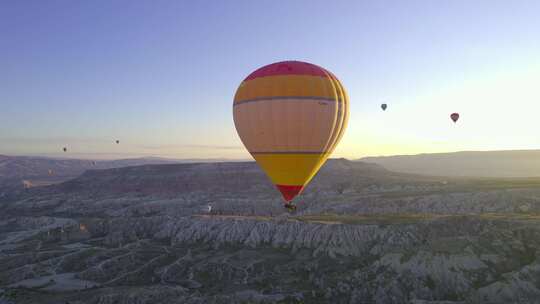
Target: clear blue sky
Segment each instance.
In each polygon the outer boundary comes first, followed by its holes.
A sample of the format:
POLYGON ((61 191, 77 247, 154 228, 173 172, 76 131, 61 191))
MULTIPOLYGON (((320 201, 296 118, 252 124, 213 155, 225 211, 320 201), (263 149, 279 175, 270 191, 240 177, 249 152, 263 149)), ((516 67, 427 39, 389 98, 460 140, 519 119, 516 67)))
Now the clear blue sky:
POLYGON ((514 149, 540 148, 540 137, 537 130, 540 108, 540 1, 196 1, 67 1, 0 1, 0 154, 64 156, 60 147, 68 146, 71 157, 118 157, 146 155, 206 158, 214 157, 249 158, 235 131, 232 119, 232 99, 239 82, 257 67, 277 61, 291 59, 307 61, 323 66, 336 74, 347 88, 351 99, 351 118, 347 132, 334 156, 356 158, 363 156, 463 150, 514 149), (463 115, 457 125, 451 123, 448 115, 455 110, 463 115), (381 102, 389 103, 385 113, 378 108, 381 102), (112 144, 118 137, 120 145, 112 144))

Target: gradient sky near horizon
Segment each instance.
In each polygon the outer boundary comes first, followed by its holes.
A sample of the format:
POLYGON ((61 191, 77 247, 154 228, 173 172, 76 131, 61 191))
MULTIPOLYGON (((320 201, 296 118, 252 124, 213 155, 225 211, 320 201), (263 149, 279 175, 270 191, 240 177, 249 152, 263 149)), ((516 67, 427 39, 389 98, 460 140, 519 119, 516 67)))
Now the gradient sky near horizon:
POLYGON ((539 149, 540 75, 540 1, 286 1, 66 1, 0 1, 0 154, 109 158, 145 156, 184 158, 249 158, 235 130, 232 118, 232 99, 238 85, 249 73, 263 65, 282 60, 302 60, 323 66, 338 76, 348 90, 351 102, 351 117, 348 128, 333 157, 359 158, 365 156, 470 150, 539 149), (457 125, 450 122, 449 114, 455 111, 462 115, 457 125), (388 103, 387 112, 380 111, 380 103, 388 103), (68 147, 69 153, 61 153, 64 146, 68 147))

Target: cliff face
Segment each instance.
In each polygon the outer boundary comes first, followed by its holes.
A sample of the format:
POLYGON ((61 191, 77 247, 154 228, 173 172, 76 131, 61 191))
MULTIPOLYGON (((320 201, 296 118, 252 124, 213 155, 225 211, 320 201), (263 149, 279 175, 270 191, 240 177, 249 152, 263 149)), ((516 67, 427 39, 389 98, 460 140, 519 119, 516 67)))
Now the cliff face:
POLYGON ((0 303, 147 303, 512 303, 532 303, 540 297, 540 219, 537 215, 540 205, 540 194, 535 180, 473 180, 439 179, 396 174, 377 167, 337 160, 328 164, 299 199, 300 210, 295 216, 284 212, 278 195, 254 163, 148 166, 87 172, 77 179, 61 184, 19 193, 0 203, 0 303), (213 204, 212 212, 203 211, 207 204, 213 204))

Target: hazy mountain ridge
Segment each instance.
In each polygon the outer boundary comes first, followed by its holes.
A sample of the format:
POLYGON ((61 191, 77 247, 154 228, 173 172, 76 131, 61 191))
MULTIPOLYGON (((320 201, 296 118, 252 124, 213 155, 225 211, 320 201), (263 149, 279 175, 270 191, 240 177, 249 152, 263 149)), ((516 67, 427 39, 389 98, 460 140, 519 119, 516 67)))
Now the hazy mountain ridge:
POLYGON ((65 176, 74 177, 89 169, 104 169, 129 166, 149 164, 161 164, 174 163, 179 161, 159 158, 143 158, 131 159, 109 160, 93 160, 52 158, 20 156, 6 156, 2 155, 0 158, 0 179, 5 178, 22 178, 47 177, 52 174, 58 176, 65 176))
POLYGON ((536 177, 540 176, 540 150, 509 150, 507 151, 470 151, 446 153, 441 153, 410 155, 403 155, 361 158, 361 161, 369 162, 379 164, 392 171, 416 174, 439 176, 474 177, 536 177))

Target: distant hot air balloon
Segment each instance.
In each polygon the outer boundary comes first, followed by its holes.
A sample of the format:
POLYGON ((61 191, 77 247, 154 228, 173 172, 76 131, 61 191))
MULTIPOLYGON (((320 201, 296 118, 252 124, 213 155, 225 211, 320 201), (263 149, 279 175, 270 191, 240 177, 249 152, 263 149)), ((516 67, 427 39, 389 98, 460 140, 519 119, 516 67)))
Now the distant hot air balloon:
POLYGON ((458 120, 460 116, 459 113, 452 113, 450 116, 454 123, 458 121, 456 120, 458 120))
POLYGON ((387 107, 387 104, 383 103, 382 105, 381 103, 381 107, 383 111, 385 111, 387 107))
POLYGON ((301 192, 334 150, 344 133, 349 118, 349 101, 343 85, 332 73, 323 68, 310 63, 295 61, 284 61, 262 67, 250 74, 240 85, 234 97, 233 110, 235 126, 240 137, 246 148, 282 194, 288 206, 290 201, 301 192))
POLYGON ((67 152, 67 148, 65 146, 63 149, 64 152, 67 152))

